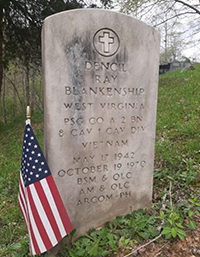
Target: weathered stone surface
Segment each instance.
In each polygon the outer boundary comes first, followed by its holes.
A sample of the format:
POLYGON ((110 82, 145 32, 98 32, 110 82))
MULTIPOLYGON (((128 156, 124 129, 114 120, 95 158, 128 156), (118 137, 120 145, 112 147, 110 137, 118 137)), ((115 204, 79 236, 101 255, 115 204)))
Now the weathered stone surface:
POLYGON ((125 15, 109 11, 87 9, 64 12, 47 18, 44 23, 43 30, 43 71, 44 93, 45 123, 45 148, 47 160, 71 220, 79 235, 83 234, 92 227, 97 227, 119 215, 124 215, 132 210, 148 206, 151 202, 153 178, 154 145, 155 135, 159 55, 159 35, 157 31, 143 23, 125 15))

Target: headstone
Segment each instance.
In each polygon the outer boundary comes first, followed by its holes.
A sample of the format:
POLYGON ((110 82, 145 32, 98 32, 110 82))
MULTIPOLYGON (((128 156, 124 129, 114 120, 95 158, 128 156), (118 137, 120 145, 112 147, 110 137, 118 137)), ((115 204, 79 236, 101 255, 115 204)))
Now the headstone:
POLYGON ((45 150, 48 163, 65 205, 70 218, 78 236, 83 234, 93 227, 97 227, 108 221, 137 209, 151 205, 153 178, 154 148, 156 117, 157 93, 159 62, 159 33, 151 27, 131 17, 115 12, 103 10, 86 9, 69 11, 50 16, 44 21, 43 32, 43 67, 45 134, 45 150))
POLYGON ((186 60, 187 61, 180 61, 174 60, 170 65, 170 70, 173 70, 171 71, 178 69, 180 69, 181 67, 181 69, 190 67, 191 65, 191 63, 190 62, 186 60))

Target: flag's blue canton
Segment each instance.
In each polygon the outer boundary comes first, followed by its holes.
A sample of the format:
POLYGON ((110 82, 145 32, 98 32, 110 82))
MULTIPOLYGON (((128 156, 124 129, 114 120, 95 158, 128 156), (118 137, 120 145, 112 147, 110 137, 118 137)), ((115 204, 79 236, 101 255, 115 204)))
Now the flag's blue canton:
POLYGON ((24 134, 23 151, 21 165, 21 171, 24 182, 24 185, 27 186, 40 180, 47 177, 47 176, 51 175, 51 173, 45 159, 40 147, 34 134, 29 124, 27 125, 26 125, 24 134))

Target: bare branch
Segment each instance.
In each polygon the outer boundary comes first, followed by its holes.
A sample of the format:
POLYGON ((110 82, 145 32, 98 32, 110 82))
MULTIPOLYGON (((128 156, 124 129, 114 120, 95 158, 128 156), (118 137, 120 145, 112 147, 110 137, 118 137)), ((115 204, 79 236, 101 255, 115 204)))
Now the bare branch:
POLYGON ((180 0, 175 0, 175 2, 183 4, 183 5, 188 7, 189 8, 194 10, 195 12, 196 13, 200 15, 200 10, 199 10, 193 5, 191 5, 180 0))
POLYGON ((14 89, 16 93, 22 108, 23 110, 24 107, 19 95, 19 93, 15 84, 4 74, 5 78, 10 82, 14 89))
MULTIPOLYGON (((168 21, 173 19, 177 17, 177 13, 176 15, 170 17, 159 23, 153 26, 156 27, 157 27, 167 22, 168 21)), ((196 14, 193 12, 186 12, 178 14, 178 16, 189 14, 196 14)))
POLYGON ((127 257, 133 255, 133 254, 138 252, 138 251, 152 243, 157 240, 161 237, 163 236, 160 234, 158 236, 145 244, 135 249, 130 253, 124 256, 125 257, 127 257))

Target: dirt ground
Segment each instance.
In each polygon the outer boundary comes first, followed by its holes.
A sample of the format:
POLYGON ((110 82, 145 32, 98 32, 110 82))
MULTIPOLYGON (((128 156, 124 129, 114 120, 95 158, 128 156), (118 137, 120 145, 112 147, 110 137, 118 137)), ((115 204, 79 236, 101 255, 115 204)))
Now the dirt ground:
POLYGON ((136 256, 141 257, 190 257, 196 257, 200 256, 200 215, 196 215, 194 219, 196 223, 197 226, 196 226, 195 230, 191 231, 191 230, 186 231, 187 236, 184 241, 179 240, 178 238, 171 241, 169 240, 164 240, 163 236, 159 238, 156 242, 152 242, 148 245, 142 248, 139 248, 142 246, 147 244, 149 242, 144 242, 135 248, 128 252, 124 251, 115 254, 110 256, 111 257, 132 257, 136 256), (138 251, 134 251, 135 249, 139 249, 138 251))

